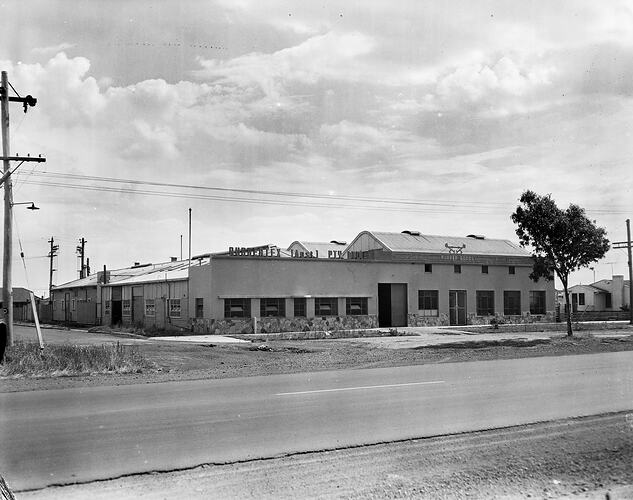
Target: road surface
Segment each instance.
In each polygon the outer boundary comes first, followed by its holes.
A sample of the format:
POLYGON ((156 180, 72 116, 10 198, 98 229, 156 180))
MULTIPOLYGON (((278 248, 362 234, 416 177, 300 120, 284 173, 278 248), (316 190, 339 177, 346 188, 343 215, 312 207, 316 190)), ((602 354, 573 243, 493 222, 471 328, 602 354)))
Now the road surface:
POLYGON ((39 391, 0 394, 0 470, 13 489, 20 490, 122 476, 139 472, 176 470, 206 463, 221 463, 286 454, 485 429, 567 417, 633 409, 633 351, 590 355, 429 365, 380 369, 352 370, 216 380, 206 380, 124 386, 39 391))

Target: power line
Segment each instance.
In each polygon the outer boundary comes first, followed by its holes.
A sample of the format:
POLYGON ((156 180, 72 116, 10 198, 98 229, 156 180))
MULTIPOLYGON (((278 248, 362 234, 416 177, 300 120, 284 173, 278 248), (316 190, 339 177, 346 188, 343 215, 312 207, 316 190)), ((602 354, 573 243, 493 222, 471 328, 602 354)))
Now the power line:
POLYGON ((379 206, 332 203, 323 203, 300 201, 259 199, 225 196, 204 195, 159 191, 129 189, 104 186, 92 186, 66 183, 27 181, 23 181, 23 184, 36 185, 93 191, 156 196, 161 197, 220 201, 253 204, 262 204, 284 206, 293 206, 327 208, 334 208, 404 212, 427 213, 461 213, 484 214, 494 214, 498 212, 490 207, 448 206, 442 210, 438 207, 421 208, 398 206, 379 206))
POLYGON ((131 179, 126 179, 107 177, 49 172, 37 172, 31 175, 36 176, 53 177, 67 179, 140 185, 186 189, 215 191, 288 197, 294 197, 348 201, 362 201, 376 203, 382 203, 412 205, 453 206, 457 204, 467 206, 507 206, 507 203, 443 200, 398 199, 345 195, 335 195, 299 192, 275 191, 207 186, 161 182, 131 179))

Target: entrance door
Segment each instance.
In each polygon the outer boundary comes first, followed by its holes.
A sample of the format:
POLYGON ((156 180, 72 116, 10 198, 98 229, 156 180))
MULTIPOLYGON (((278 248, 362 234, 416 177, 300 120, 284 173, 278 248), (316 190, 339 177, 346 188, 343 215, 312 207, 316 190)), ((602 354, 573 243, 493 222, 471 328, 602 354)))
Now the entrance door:
POLYGON ((407 288, 407 283, 378 283, 378 321, 380 327, 396 327, 408 325, 407 288))
POLYGON ((466 290, 449 290, 449 325, 467 325, 466 314, 466 290))
POLYGON ((132 287, 132 321, 134 325, 139 326, 143 324, 144 312, 144 306, 143 287, 132 287))
POLYGON ((122 320, 122 287, 112 287, 111 296, 111 324, 116 325, 121 324, 122 320))

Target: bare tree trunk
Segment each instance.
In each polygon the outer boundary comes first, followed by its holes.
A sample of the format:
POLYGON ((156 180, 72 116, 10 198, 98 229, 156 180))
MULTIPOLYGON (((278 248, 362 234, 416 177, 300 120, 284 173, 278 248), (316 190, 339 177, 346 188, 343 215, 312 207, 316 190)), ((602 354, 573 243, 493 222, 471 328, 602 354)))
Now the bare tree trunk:
POLYGON ((573 336, 571 316, 572 312, 570 303, 569 298, 569 294, 568 289, 567 280, 563 280, 564 293, 565 297, 565 301, 567 312, 567 337, 572 337, 573 336))

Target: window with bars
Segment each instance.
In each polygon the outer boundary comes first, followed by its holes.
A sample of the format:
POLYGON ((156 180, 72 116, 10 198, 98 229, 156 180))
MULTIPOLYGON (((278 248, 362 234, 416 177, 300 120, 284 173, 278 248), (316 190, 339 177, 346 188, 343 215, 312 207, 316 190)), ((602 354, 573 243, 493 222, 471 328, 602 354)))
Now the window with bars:
POLYGON ((285 317, 285 298, 261 298, 260 301, 260 317, 285 317))
POLYGON ((520 291, 504 291, 504 315, 508 316, 517 315, 521 315, 520 291))
POLYGON ((250 299, 246 298, 228 298, 224 300, 224 318, 250 318, 251 314, 250 299))
POLYGON ((145 299, 145 316, 152 317, 156 316, 155 315, 155 299, 145 299))
POLYGON ((315 300, 315 316, 334 316, 338 315, 338 299, 330 297, 316 297, 315 300))
POLYGON ((353 298, 346 298, 346 315, 368 315, 368 301, 367 297, 355 297, 353 298))
POLYGON ((203 298, 196 298, 195 301, 195 317, 198 318, 203 318, 204 316, 204 302, 203 298))
POLYGON ((181 299, 169 299, 169 317, 172 318, 180 318, 181 316, 181 299))
POLYGON ((421 316, 438 316, 439 314, 438 302, 439 298, 439 290, 418 290, 418 308, 421 316))
POLYGON ((130 316, 131 314, 131 300, 129 299, 124 299, 122 302, 122 315, 126 316, 130 316))
POLYGON ((476 300, 477 316, 490 316, 495 314, 494 309, 494 291, 476 291, 476 300))
POLYGON ((529 291, 530 303, 530 313, 533 314, 540 314, 538 315, 546 314, 546 291, 529 291))
POLYGON ((306 298, 294 298, 294 317, 306 317, 306 298))

